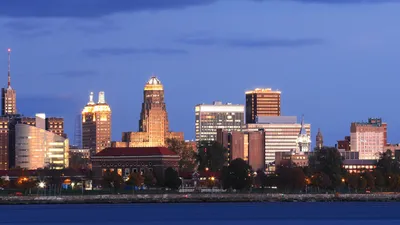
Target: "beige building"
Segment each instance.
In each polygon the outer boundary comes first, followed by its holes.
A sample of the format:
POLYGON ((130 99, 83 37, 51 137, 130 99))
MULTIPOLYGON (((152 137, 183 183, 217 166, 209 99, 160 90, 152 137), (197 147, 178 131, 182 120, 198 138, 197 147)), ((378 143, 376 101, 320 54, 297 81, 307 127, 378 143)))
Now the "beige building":
POLYGON ((382 119, 378 118, 369 118, 367 122, 353 122, 350 129, 351 133, 350 138, 351 151, 355 151, 359 152, 359 159, 364 160, 375 159, 379 159, 379 153, 383 152, 387 143, 387 124, 382 122, 382 119))
POLYGON ((275 152, 300 152, 299 139, 299 134, 303 133, 310 137, 311 129, 311 124, 303 124, 297 123, 297 117, 293 116, 294 117, 279 117, 280 123, 275 123, 275 118, 270 116, 271 122, 270 124, 266 118, 262 118, 263 123, 253 124, 246 124, 244 131, 257 131, 263 129, 265 136, 265 142, 264 140, 265 147, 264 158, 266 166, 271 163, 275 161, 275 152))
POLYGON ((256 88, 256 89, 249 91, 245 92, 246 98, 246 124, 252 123, 256 123, 257 117, 264 116, 281 116, 281 91, 275 91, 269 88, 265 89, 256 88))
POLYGON ((104 92, 99 92, 99 97, 97 105, 93 99, 93 92, 90 93, 89 101, 82 111, 82 142, 83 148, 89 149, 91 150, 90 155, 94 155, 104 149, 111 146, 111 110, 110 106, 106 103, 105 98, 104 92))
POLYGON ((29 125, 20 123, 15 125, 15 166, 26 169, 33 170, 40 168, 61 169, 68 167, 68 160, 69 140, 52 132, 46 130, 45 123, 45 114, 36 114, 36 126, 29 125))
POLYGON ((146 84, 144 88, 144 100, 143 100, 139 123, 139 132, 122 132, 122 142, 114 142, 112 147, 165 147, 167 139, 173 138, 184 141, 184 136, 182 132, 171 132, 169 129, 169 123, 168 116, 164 99, 164 89, 162 84, 157 77, 153 76, 146 84))

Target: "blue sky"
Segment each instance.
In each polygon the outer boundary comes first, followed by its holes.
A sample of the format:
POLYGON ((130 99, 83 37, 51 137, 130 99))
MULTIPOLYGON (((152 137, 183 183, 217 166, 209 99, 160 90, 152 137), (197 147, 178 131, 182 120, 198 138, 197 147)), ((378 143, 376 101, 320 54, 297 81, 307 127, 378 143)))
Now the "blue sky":
POLYGON ((349 133, 350 122, 366 120, 369 116, 382 117, 388 124, 389 142, 400 142, 400 118, 397 111, 400 49, 400 29, 400 0, 188 0, 122 0, 117 2, 109 0, 67 0, 0 1, 0 45, 5 51, 0 56, 0 66, 3 70, 3 86, 7 85, 7 47, 12 48, 12 85, 17 91, 18 110, 27 116, 39 112, 44 112, 51 116, 61 116, 65 118, 67 134, 73 138, 74 120, 88 100, 89 91, 105 91, 107 100, 113 111, 113 140, 120 140, 122 131, 137 131, 144 84, 154 72, 164 84, 171 128, 175 131, 184 131, 186 140, 194 138, 194 106, 199 103, 210 103, 215 100, 244 104, 244 91, 258 87, 270 87, 282 91, 282 115, 305 115, 306 122, 311 123, 314 142, 317 128, 321 128, 327 144, 331 145, 349 133))

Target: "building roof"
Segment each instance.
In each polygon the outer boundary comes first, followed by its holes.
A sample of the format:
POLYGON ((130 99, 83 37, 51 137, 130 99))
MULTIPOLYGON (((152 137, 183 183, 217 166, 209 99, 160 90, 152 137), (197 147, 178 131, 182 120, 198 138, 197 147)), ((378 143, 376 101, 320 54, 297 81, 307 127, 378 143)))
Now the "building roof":
POLYGON ((152 76, 147 83, 147 84, 152 85, 161 85, 161 81, 155 76, 152 76))
POLYGON ((122 148, 110 147, 101 151, 94 156, 101 156, 165 156, 167 155, 172 156, 176 156, 178 155, 174 152, 165 147, 124 147, 122 148))

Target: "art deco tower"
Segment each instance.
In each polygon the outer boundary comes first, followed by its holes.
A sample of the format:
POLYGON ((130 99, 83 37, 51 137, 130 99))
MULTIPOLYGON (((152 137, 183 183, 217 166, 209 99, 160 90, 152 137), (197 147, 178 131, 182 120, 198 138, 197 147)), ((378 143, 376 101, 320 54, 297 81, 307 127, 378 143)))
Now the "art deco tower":
POLYGON ((13 115, 17 114, 16 103, 16 91, 11 87, 11 83, 10 64, 10 59, 11 49, 8 49, 8 84, 7 88, 2 88, 2 114, 3 116, 8 115, 13 115))
POLYGON ((144 97, 141 110, 139 124, 139 132, 124 132, 122 135, 122 142, 116 142, 115 147, 161 147, 166 145, 166 140, 170 138, 174 138, 179 140, 183 140, 183 132, 169 132, 169 125, 168 116, 164 99, 164 89, 162 84, 158 78, 153 75, 144 87, 144 97))
POLYGON ((110 147, 111 143, 111 111, 110 106, 105 102, 105 96, 104 92, 99 92, 99 97, 97 105, 93 99, 93 92, 90 93, 89 101, 82 111, 82 142, 83 148, 89 148, 91 156, 99 152, 105 148, 110 147))

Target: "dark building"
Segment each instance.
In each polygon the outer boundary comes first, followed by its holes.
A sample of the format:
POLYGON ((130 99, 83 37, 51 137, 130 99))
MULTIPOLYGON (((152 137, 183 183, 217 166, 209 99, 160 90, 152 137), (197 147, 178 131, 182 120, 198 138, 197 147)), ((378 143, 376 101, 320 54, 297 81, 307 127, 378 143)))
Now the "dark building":
POLYGON ((46 118, 46 130, 50 131, 51 132, 56 134, 65 138, 67 138, 67 136, 64 132, 64 119, 62 118, 52 117, 48 117, 50 118, 46 118))
POLYGON ((153 172, 158 182, 163 184, 165 170, 169 167, 176 169, 178 169, 178 163, 180 158, 178 155, 167 148, 163 147, 136 147, 114 148, 110 147, 105 149, 91 157, 91 161, 95 179, 95 181, 100 182, 103 174, 108 170, 113 171, 117 171, 119 175, 126 177, 133 172, 144 172, 146 168, 153 172))
POLYGON ((323 136, 321 131, 320 130, 319 128, 318 131, 318 132, 316 136, 316 148, 318 149, 322 149, 323 145, 323 136))
POLYGON ((8 129, 9 123, 9 118, 5 117, 0 117, 0 170, 5 170, 9 169, 9 127, 8 129))
POLYGON ((246 124, 256 123, 257 116, 281 116, 281 91, 274 91, 270 89, 261 89, 257 88, 257 89, 250 91, 245 92, 246 98, 246 124))
POLYGON ((345 136, 344 140, 338 140, 337 143, 336 147, 339 151, 343 150, 341 151, 351 151, 351 147, 350 142, 351 139, 350 136, 345 136))

